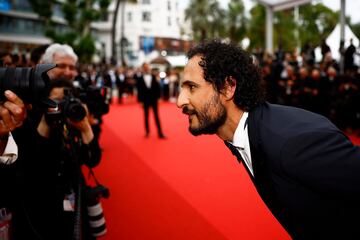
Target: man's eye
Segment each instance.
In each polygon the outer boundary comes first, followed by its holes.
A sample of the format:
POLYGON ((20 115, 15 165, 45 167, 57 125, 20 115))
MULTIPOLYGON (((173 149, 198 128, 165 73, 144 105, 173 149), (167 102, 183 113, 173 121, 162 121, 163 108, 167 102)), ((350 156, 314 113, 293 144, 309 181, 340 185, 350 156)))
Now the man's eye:
POLYGON ((195 86, 193 85, 189 85, 189 88, 191 91, 195 89, 195 86))
POLYGON ((66 64, 57 64, 57 67, 63 69, 67 68, 67 66, 70 70, 74 70, 77 68, 75 66, 66 64))

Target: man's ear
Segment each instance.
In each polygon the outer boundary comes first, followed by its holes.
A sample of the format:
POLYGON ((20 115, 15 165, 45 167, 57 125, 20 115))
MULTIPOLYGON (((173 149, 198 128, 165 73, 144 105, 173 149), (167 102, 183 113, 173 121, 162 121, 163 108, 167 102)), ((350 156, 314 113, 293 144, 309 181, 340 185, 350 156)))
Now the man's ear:
POLYGON ((231 76, 228 76, 225 80, 225 84, 223 90, 223 95, 224 95, 226 100, 231 100, 235 97, 234 96, 236 88, 236 79, 231 76))

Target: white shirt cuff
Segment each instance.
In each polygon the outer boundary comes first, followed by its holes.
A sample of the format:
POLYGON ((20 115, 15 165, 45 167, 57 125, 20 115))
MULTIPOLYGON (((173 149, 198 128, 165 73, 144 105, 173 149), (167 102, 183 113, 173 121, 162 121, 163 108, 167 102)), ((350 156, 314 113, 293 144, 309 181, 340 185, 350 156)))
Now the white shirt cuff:
POLYGON ((11 164, 17 160, 18 154, 18 148, 16 143, 11 133, 9 133, 7 144, 5 148, 4 152, 0 158, 0 164, 4 164, 8 165, 11 164))

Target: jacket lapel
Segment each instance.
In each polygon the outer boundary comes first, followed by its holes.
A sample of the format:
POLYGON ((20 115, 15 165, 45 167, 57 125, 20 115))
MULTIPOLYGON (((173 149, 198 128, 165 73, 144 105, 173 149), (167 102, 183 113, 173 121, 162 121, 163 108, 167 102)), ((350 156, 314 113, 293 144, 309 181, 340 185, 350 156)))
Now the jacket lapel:
POLYGON ((240 164, 242 163, 248 174, 253 182, 254 184, 254 178, 253 176, 246 165, 239 151, 231 144, 225 141, 224 140, 225 145, 229 148, 232 153, 237 159, 240 164))
POLYGON ((270 169, 265 155, 261 146, 261 140, 260 134, 261 124, 263 116, 263 110, 266 106, 266 104, 258 107, 249 113, 248 121, 248 132, 250 145, 251 157, 253 166, 254 178, 254 184, 259 194, 265 203, 268 207, 275 215, 279 209, 279 203, 277 199, 271 174, 271 169, 270 169))
POLYGON ((253 170, 255 179, 261 177, 262 168, 264 167, 264 159, 263 154, 261 148, 261 141, 258 130, 260 126, 258 126, 260 118, 259 114, 259 110, 254 110, 256 111, 249 112, 248 123, 248 132, 250 147, 252 164, 253 166, 253 170))

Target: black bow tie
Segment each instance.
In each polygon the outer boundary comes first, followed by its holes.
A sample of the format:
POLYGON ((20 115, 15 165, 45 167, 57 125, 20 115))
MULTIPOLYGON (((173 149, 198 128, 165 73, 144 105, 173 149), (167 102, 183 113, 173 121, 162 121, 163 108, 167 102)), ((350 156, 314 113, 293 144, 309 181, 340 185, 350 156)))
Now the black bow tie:
POLYGON ((242 157, 240 153, 235 146, 230 143, 226 141, 224 141, 225 145, 229 148, 233 155, 236 156, 237 159, 240 164, 243 160, 242 157))

